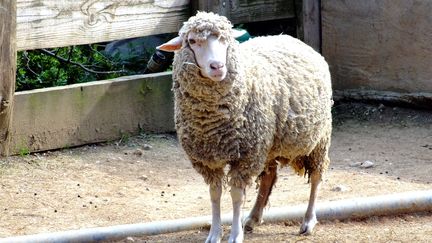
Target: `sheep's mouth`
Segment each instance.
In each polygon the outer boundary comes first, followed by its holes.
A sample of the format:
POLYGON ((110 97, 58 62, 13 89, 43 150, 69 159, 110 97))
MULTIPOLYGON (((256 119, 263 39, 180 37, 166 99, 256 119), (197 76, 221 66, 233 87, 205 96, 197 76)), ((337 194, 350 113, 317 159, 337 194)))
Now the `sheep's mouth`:
POLYGON ((220 70, 216 70, 209 73, 209 78, 214 81, 222 81, 226 76, 226 71, 220 70))
POLYGON ((227 70, 222 70, 224 69, 218 70, 212 70, 208 72, 199 66, 198 64, 190 62, 184 62, 184 65, 189 65, 193 66, 198 69, 198 73, 199 77, 205 79, 209 79, 216 82, 220 82, 220 81, 224 80, 227 74, 227 70))

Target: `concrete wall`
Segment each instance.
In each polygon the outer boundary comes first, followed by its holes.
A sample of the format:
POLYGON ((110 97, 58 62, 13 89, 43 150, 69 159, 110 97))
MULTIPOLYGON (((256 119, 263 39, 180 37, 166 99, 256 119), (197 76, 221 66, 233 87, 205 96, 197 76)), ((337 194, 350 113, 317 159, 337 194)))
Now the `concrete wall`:
POLYGON ((136 134, 141 131, 150 132, 174 132, 173 111, 173 101, 171 89, 172 80, 170 71, 165 73, 124 77, 112 80, 91 82, 83 84, 21 92, 16 92, 13 116, 11 152, 48 150, 91 143, 118 139, 125 135, 136 134))
POLYGON ((330 65, 335 89, 364 89, 403 92, 432 92, 432 0, 377 0, 369 1, 347 0, 327 0, 322 2, 322 46, 323 53, 330 65))

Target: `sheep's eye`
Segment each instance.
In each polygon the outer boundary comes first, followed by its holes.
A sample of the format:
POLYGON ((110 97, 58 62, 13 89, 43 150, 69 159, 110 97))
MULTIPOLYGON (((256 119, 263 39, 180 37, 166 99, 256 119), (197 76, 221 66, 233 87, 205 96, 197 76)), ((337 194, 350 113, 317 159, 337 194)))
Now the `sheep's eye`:
POLYGON ((189 44, 192 45, 196 43, 196 40, 194 39, 188 39, 189 44))

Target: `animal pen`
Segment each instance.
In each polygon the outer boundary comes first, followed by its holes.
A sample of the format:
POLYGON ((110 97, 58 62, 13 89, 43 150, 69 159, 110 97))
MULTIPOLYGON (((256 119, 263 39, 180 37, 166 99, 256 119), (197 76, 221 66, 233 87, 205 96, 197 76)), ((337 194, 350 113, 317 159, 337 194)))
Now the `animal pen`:
MULTIPOLYGON (((165 33, 177 32, 181 25, 195 10, 202 10, 218 12, 229 16, 233 23, 242 23, 275 19, 294 18, 298 15, 294 3, 280 0, 270 1, 191 1, 185 0, 127 1, 2 1, 1 21, 2 29, 2 57, 0 61, 2 86, 0 92, 2 101, 1 112, 0 141, 2 154, 17 153, 19 149, 24 147, 32 151, 47 150, 116 139, 122 134, 134 134, 140 130, 156 132, 165 132, 173 130, 171 87, 170 73, 128 77, 117 79, 64 87, 14 93, 16 55, 16 51, 95 43, 165 33)), ((304 24, 305 33, 303 38, 319 49, 318 14, 317 1, 304 1, 305 10, 299 23, 304 24)), ((302 6, 300 1, 295 4, 302 6)))
MULTIPOLYGON (((114 1, 104 0, 48 1, 0 0, 0 151, 2 155, 15 154, 24 147, 33 152, 74 146, 117 139, 124 134, 135 134, 141 131, 161 133, 174 131, 170 72, 123 77, 112 80, 99 81, 83 84, 29 91, 15 92, 16 51, 86 44, 165 33, 177 32, 182 23, 197 10, 214 11, 226 16, 235 24, 278 19, 297 18, 297 35, 324 55, 330 64, 334 81, 335 99, 365 99, 412 105, 429 108, 432 97, 432 48, 428 44, 432 38, 431 15, 432 3, 418 0, 398 0, 398 5, 390 0, 381 0, 373 2, 346 1, 292 0, 253 1, 249 0, 214 1, 163 0, 147 1, 114 1), (400 49, 400 42, 412 44, 407 48, 400 49)), ((432 191, 425 191, 389 196, 341 201, 321 205, 318 210, 318 218, 347 218, 355 216, 376 215, 432 210, 432 191)), ((132 235, 155 234, 195 228, 208 224, 209 218, 204 217, 166 222, 118 226, 0 240, 0 242, 25 242, 88 241, 119 238, 132 235)), ((275 209, 264 216, 267 221, 299 219, 304 211, 303 205, 295 208, 275 209)))

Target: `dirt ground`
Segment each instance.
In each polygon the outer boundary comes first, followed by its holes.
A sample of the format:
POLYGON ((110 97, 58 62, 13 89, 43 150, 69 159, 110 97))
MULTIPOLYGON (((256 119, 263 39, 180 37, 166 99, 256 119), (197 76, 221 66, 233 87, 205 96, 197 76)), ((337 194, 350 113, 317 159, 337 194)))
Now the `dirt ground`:
MULTIPOLYGON (((0 162, 0 237, 77 229, 81 228, 146 222, 206 215, 211 214, 208 190, 202 179, 192 168, 173 134, 150 135, 145 134, 108 143, 80 147, 76 148, 11 157, 0 162)), ((340 199, 428 189, 432 189, 432 112, 390 107, 376 104, 342 103, 334 106, 334 128, 331 155, 332 163, 321 188, 319 201, 328 201, 340 199), (352 165, 369 160, 375 165, 369 169, 352 165)), ((259 225, 254 232, 245 236, 245 242, 432 242, 432 212, 416 214, 337 221, 320 221, 313 236, 298 236, 299 223, 286 222, 259 225)), ((270 200, 270 208, 308 203, 309 187, 306 179, 294 175, 288 167, 279 170, 279 178, 270 200)), ((191 231, 147 237, 131 237, 116 242, 204 242, 209 229, 200 229, 191 231)), ((245 213, 251 209, 256 193, 254 186, 248 189, 246 202, 243 207, 245 213)), ((231 209, 230 193, 225 190, 222 201, 222 211, 227 214, 231 209)), ((224 226, 225 242, 229 234, 229 226, 224 226)))

